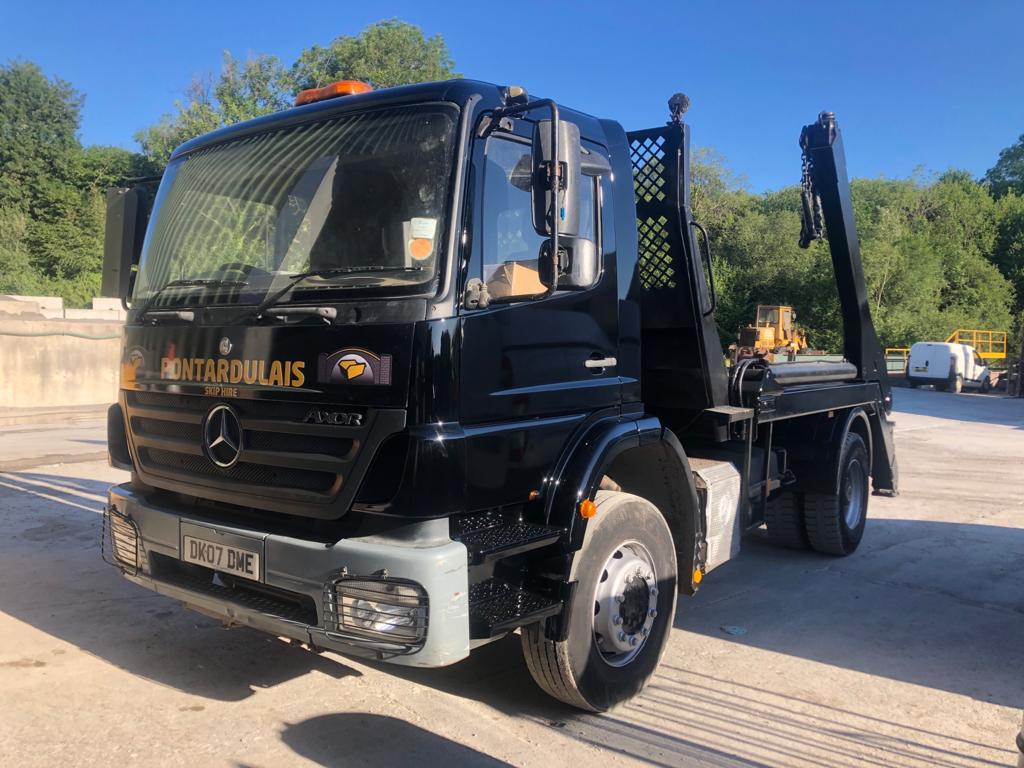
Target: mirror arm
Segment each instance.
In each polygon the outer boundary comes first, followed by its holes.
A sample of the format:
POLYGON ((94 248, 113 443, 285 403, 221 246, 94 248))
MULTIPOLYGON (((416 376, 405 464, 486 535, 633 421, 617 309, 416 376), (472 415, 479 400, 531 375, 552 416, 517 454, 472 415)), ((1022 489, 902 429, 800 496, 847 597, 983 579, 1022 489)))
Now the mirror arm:
POLYGON ((518 115, 540 108, 549 108, 551 115, 551 152, 553 160, 548 170, 548 181, 552 190, 551 232, 552 248, 552 257, 555 263, 553 282, 536 298, 546 298, 554 292, 557 286, 557 265, 559 250, 559 221, 558 208, 562 171, 559 159, 559 107, 552 99, 541 99, 521 104, 514 104, 495 109, 492 114, 496 121, 507 116, 518 115))

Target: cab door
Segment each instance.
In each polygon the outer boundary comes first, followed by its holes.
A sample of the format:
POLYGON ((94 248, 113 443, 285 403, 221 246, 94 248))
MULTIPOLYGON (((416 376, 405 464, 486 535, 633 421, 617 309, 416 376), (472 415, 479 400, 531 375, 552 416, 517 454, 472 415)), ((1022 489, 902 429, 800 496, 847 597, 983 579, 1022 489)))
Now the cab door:
MULTIPOLYGON (((617 284, 611 215, 602 215, 603 200, 611 198, 608 179, 582 177, 580 237, 593 241, 601 267, 592 284, 538 298, 543 289, 537 278, 537 263, 544 238, 533 229, 530 187, 531 123, 521 122, 510 131, 497 131, 475 143, 473 168, 474 196, 467 225, 470 247, 466 280, 483 280, 493 301, 486 309, 461 310, 460 423, 469 433, 470 485, 487 492, 488 506, 496 495, 511 502, 524 500, 559 454, 566 440, 588 414, 619 405, 617 284)), ((600 146, 585 144, 590 151, 605 152, 600 146)))

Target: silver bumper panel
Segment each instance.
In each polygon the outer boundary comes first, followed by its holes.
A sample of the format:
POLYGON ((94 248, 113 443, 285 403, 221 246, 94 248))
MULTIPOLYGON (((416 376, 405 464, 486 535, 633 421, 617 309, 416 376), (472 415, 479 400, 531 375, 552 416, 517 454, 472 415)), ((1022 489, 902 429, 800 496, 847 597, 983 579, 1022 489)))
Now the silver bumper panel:
POLYGON ((411 666, 442 667, 466 658, 470 649, 469 632, 467 550, 463 544, 449 540, 447 519, 412 524, 401 530, 401 536, 345 539, 331 545, 219 524, 195 515, 184 516, 171 509, 154 506, 137 497, 126 485, 111 487, 108 501, 115 512, 131 521, 140 541, 137 572, 122 568, 127 580, 182 602, 201 613, 341 653, 411 666), (332 605, 325 604, 325 586, 343 575, 372 577, 386 569, 390 578, 409 580, 421 586, 427 595, 427 634, 419 650, 338 631, 331 620, 332 605), (185 572, 168 574, 158 564, 179 562, 183 530, 193 534, 198 530, 232 543, 246 542, 258 546, 262 556, 263 592, 233 589, 210 578, 185 572), (276 594, 302 597, 301 604, 275 598, 276 594))

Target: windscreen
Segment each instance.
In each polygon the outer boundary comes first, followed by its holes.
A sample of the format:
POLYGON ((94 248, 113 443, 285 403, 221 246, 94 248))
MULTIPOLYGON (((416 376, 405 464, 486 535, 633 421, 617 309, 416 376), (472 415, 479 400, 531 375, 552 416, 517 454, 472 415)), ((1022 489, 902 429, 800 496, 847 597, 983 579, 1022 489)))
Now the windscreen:
POLYGON ((423 291, 436 275, 444 231, 453 153, 455 110, 435 105, 353 114, 247 136, 187 154, 169 164, 156 201, 132 298, 161 306, 255 303, 286 285, 297 275, 313 270, 334 270, 332 274, 302 279, 288 298, 292 301, 314 292, 318 301, 327 293, 369 292, 404 293, 423 291))

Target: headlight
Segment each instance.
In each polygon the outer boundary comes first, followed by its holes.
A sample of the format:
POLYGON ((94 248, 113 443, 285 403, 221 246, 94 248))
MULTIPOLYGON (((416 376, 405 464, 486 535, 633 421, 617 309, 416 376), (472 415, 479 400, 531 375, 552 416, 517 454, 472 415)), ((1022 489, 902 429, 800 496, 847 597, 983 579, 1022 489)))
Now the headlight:
POLYGON ((426 636, 428 612, 428 598, 422 587, 414 582, 397 579, 342 578, 327 584, 325 590, 325 617, 328 630, 344 635, 349 640, 356 643, 362 638, 408 647, 410 652, 421 646, 426 636))

